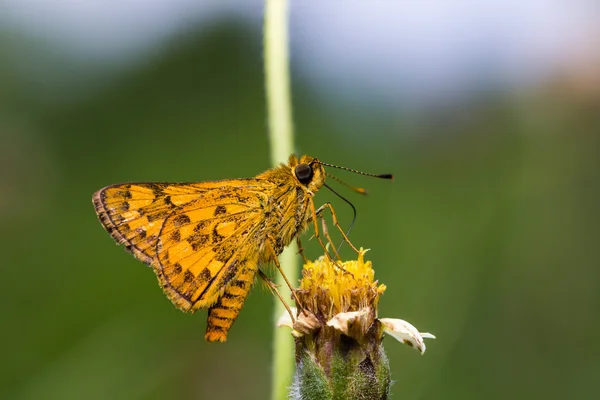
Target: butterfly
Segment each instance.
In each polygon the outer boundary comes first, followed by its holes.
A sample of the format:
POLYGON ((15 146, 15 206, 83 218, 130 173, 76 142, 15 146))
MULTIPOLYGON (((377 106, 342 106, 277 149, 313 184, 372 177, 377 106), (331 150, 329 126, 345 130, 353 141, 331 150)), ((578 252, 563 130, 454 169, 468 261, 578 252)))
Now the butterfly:
POLYGON ((266 171, 253 178, 210 181, 194 183, 170 183, 148 182, 119 184, 106 187, 93 194, 93 203, 100 222, 117 243, 121 244, 138 259, 152 267, 164 292, 177 308, 185 312, 194 312, 199 309, 208 309, 208 319, 205 337, 207 341, 225 341, 229 330, 239 314, 257 274, 269 282, 259 267, 271 263, 281 271, 277 256, 313 222, 316 237, 325 249, 317 228, 317 215, 327 208, 332 212, 334 223, 347 241, 351 244, 337 222, 333 208, 328 203, 316 210, 313 197, 325 183, 324 163, 313 157, 291 155, 288 162, 266 171))

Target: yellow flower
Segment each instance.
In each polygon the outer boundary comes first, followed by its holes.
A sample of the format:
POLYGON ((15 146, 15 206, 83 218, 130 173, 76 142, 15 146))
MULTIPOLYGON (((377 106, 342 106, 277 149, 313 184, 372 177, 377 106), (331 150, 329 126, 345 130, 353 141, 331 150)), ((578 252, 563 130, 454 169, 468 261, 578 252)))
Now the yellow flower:
POLYGON ((385 292, 387 287, 374 279, 374 272, 371 261, 364 261, 364 255, 368 250, 361 249, 358 259, 344 262, 335 262, 324 256, 313 262, 309 261, 303 267, 303 277, 298 288, 295 292, 304 309, 298 316, 294 324, 286 312, 280 319, 277 326, 287 326, 293 329, 292 333, 296 338, 309 334, 324 326, 330 327, 357 340, 365 336, 374 324, 380 325, 379 333, 386 333, 403 343, 407 344, 424 354, 426 348, 423 339, 436 337, 429 333, 421 333, 411 324, 401 319, 383 318, 377 320, 377 308, 380 296, 385 292))
POLYGON ((425 349, 424 338, 435 338, 430 333, 421 333, 409 323, 400 319, 377 318, 377 306, 386 286, 375 281, 372 263, 363 259, 367 250, 362 249, 356 261, 334 262, 326 257, 305 264, 299 288, 294 291, 303 309, 293 311, 297 317, 294 322, 286 312, 278 322, 278 326, 289 326, 296 341, 297 373, 291 389, 291 399, 314 399, 345 398, 378 399, 387 398, 390 382, 389 364, 382 345, 384 332, 424 353, 425 349))

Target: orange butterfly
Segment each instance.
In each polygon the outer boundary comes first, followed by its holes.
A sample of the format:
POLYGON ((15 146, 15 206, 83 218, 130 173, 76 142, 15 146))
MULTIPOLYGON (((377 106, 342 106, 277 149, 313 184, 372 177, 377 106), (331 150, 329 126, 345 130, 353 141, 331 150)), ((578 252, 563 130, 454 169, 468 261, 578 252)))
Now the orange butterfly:
MULTIPOLYGON (((102 225, 119 244, 124 244, 133 255, 153 268, 166 295, 181 311, 192 312, 204 308, 209 308, 206 336, 207 341, 225 341, 228 331, 237 317, 249 292, 257 272, 274 287, 258 267, 273 262, 281 272, 277 257, 290 242, 304 231, 310 222, 314 223, 315 235, 321 244, 316 222, 318 213, 327 208, 331 210, 334 222, 346 240, 346 236, 339 226, 332 207, 328 203, 316 210, 312 197, 325 183, 324 163, 306 154, 299 159, 292 154, 287 164, 282 164, 253 178, 189 183, 132 183, 112 185, 100 190, 93 195, 93 203, 102 225)), ((375 175, 390 179, 392 175, 375 175)))

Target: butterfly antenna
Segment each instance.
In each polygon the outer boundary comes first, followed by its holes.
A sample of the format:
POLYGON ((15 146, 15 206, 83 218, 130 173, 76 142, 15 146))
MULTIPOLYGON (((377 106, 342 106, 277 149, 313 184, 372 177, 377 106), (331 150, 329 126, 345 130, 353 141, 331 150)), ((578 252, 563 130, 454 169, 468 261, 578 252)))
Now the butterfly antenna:
POLYGON ((365 195, 369 193, 368 192, 365 188, 355 187, 330 174, 326 173, 327 176, 341 184, 349 188, 355 192, 361 194, 365 195))
MULTIPOLYGON (((348 236, 354 225, 357 215, 357 211, 354 205, 347 199, 341 195, 336 191, 333 189, 328 185, 324 183, 324 186, 334 193, 336 195, 339 197, 348 204, 350 205, 353 210, 353 218, 349 228, 348 229, 345 234, 348 236)), ((343 239, 342 241, 338 247, 337 250, 338 254, 341 247, 344 243, 345 242, 343 239)))
POLYGON ((367 173, 353 169, 345 167, 335 165, 322 162, 323 161, 317 161, 322 165, 331 167, 356 173, 361 175, 379 178, 384 179, 393 179, 393 175, 391 174, 377 174, 367 173))

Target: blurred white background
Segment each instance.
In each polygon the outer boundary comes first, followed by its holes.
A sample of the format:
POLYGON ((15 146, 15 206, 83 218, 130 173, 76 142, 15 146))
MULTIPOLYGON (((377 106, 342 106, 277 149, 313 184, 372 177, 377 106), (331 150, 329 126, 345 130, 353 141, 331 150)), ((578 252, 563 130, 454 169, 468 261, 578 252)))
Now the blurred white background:
MULTIPOLYGON (((292 62, 294 70, 303 82, 320 90, 322 96, 351 99, 353 93, 361 93, 358 107, 372 101, 397 105, 398 100, 412 104, 452 102, 478 92, 535 84, 568 68, 585 68, 587 63, 597 67, 600 56, 600 2, 595 0, 493 0, 484 2, 472 0, 425 0, 417 1, 291 1, 292 62)), ((64 50, 60 57, 72 57, 85 65, 87 60, 110 69, 137 62, 187 28, 208 26, 223 18, 235 18, 252 25, 260 32, 263 3, 256 0, 219 1, 212 0, 3 0, 0 10, 0 23, 4 32, 11 31, 59 46, 64 50)))

